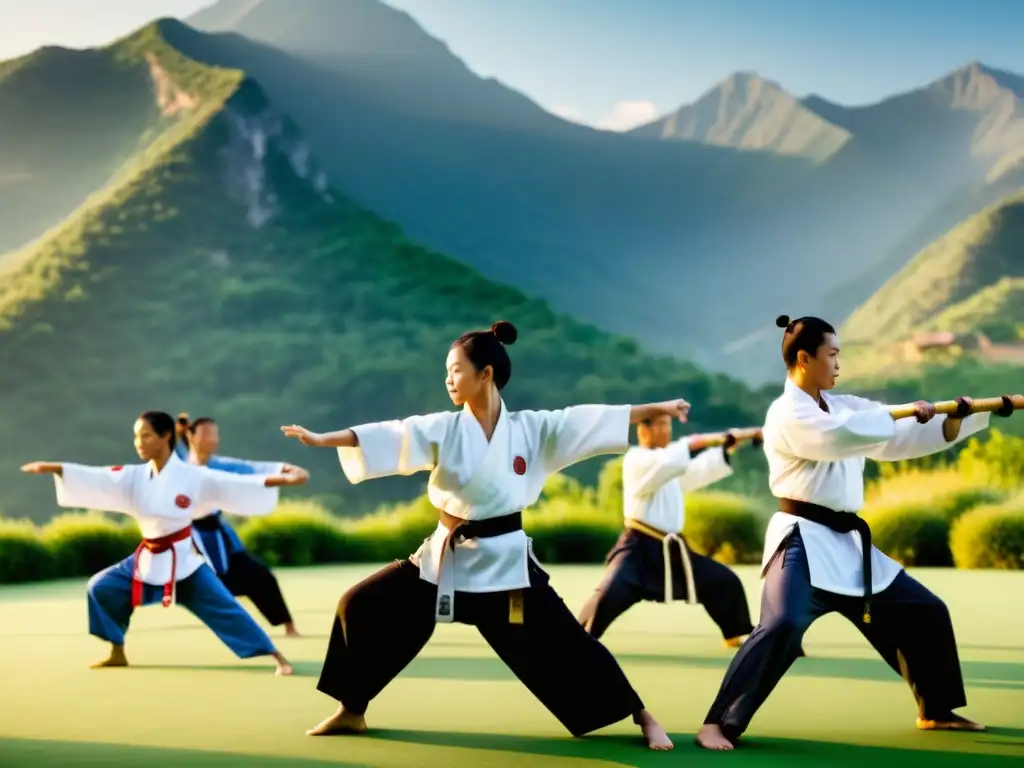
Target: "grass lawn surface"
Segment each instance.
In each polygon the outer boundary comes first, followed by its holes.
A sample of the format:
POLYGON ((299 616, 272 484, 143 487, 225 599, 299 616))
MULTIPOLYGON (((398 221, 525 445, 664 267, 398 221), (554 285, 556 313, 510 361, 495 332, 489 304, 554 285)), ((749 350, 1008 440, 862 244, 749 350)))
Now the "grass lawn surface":
MULTIPOLYGON (((639 604, 613 625, 604 638, 644 700, 677 742, 673 753, 651 753, 641 746, 636 727, 627 721, 584 739, 572 739, 501 663, 470 626, 440 626, 422 654, 381 695, 368 710, 369 734, 358 737, 307 738, 303 731, 334 711, 335 703, 315 689, 335 605, 343 590, 374 569, 356 566, 284 570, 277 573, 304 639, 281 638, 279 628, 270 631, 297 669, 294 679, 275 678, 267 660, 238 660, 184 608, 146 607, 136 613, 127 643, 130 669, 90 670, 87 665, 105 655, 106 645, 87 634, 84 580, 0 588, 0 766, 216 766, 277 767, 327 764, 346 766, 551 766, 842 766, 889 765, 978 768, 1023 764, 1024 740, 1024 573, 916 569, 913 574, 948 602, 956 628, 969 701, 962 713, 990 726, 984 733, 923 733, 914 728, 915 706, 906 684, 881 661, 853 626, 834 614, 816 622, 804 639, 809 658, 799 659, 757 715, 740 749, 728 754, 705 753, 692 743, 732 655, 701 606, 639 604)), ((602 573, 593 566, 551 567, 553 585, 576 613, 602 573)), ((761 589, 755 567, 740 567, 756 622, 761 589)))

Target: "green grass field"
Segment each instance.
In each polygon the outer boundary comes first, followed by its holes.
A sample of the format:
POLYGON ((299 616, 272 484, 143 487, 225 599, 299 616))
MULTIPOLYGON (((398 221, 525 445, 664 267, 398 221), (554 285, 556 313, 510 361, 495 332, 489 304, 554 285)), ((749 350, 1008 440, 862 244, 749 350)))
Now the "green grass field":
MULTIPOLYGON (((280 639, 279 647, 296 664, 296 678, 275 678, 266 661, 239 661, 184 609, 148 607, 137 613, 127 642, 132 669, 90 671, 86 666, 106 652, 103 643, 87 635, 83 581, 0 588, 0 678, 4 682, 0 719, 0 766, 279 766, 324 763, 348 766, 520 765, 567 766, 657 765, 806 766, 866 765, 873 760, 934 768, 1019 764, 1024 755, 1024 573, 918 570, 914 575, 947 599, 957 630, 970 705, 962 713, 988 723, 990 730, 980 734, 922 733, 914 728, 915 707, 909 691, 845 620, 830 615, 812 627, 804 642, 810 657, 798 660, 753 722, 741 749, 727 755, 702 752, 692 743, 731 656, 701 606, 641 604, 625 615, 604 637, 638 690, 677 742, 674 753, 653 753, 644 749, 627 721, 585 739, 572 739, 511 675, 470 626, 440 626, 426 649, 374 703, 367 715, 372 732, 362 737, 311 738, 303 732, 332 711, 335 703, 315 690, 335 603, 342 590, 373 569, 364 566, 284 570, 278 574, 304 639, 280 639)), ((553 583, 575 613, 599 578, 598 567, 552 567, 553 583)), ((756 617, 761 585, 752 566, 740 570, 756 617)))

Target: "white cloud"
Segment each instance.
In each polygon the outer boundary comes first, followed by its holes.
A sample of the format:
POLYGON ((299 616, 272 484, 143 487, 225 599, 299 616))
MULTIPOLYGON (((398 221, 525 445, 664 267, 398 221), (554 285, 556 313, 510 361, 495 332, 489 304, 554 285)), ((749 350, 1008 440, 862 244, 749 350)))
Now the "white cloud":
POLYGON ((553 114, 568 121, 579 123, 587 123, 581 110, 577 107, 570 105, 557 105, 550 110, 553 114))
POLYGON ((653 102, 645 100, 628 100, 614 104, 609 114, 597 121, 596 127, 607 130, 616 131, 624 131, 652 121, 658 117, 657 108, 653 102))

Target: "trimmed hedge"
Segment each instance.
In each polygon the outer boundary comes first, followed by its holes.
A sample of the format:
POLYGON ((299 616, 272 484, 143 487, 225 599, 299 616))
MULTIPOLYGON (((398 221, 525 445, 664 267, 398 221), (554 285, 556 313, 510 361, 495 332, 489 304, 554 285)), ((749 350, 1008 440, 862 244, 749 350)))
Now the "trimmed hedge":
MULTIPOLYGON (((928 472, 916 470, 894 474, 870 486, 864 516, 872 526, 876 547, 908 566, 955 566, 963 568, 1024 568, 1024 495, 1007 502, 1008 491, 947 469, 928 472)), ((425 495, 409 503, 387 508, 358 519, 339 519, 312 501, 285 502, 269 517, 232 520, 247 547, 271 566, 304 566, 335 563, 382 562, 409 556, 437 526, 436 512, 425 495)), ((89 576, 130 554, 140 541, 138 527, 130 518, 91 512, 62 514, 40 528, 29 522, 0 519, 0 583, 89 576)), ((622 531, 621 489, 617 489, 614 461, 592 489, 563 474, 550 478, 537 505, 524 513, 524 527, 532 540, 535 554, 544 563, 601 563, 622 531)), ((685 534, 694 550, 728 564, 760 562, 766 521, 772 510, 749 498, 720 490, 688 494, 685 534)))
POLYGON ((1004 505, 987 505, 978 507, 959 518, 954 525, 951 534, 951 548, 956 567, 964 568, 1024 569, 1024 496, 1004 505))
POLYGON ((949 516, 929 503, 907 501, 894 503, 888 506, 876 506, 862 515, 871 528, 873 545, 905 566, 946 567, 953 565, 949 542, 950 526, 949 516))
POLYGON ((128 518, 117 522, 96 511, 83 514, 63 514, 51 520, 40 532, 40 540, 53 556, 58 577, 74 577, 90 575, 132 554, 139 545, 141 534, 134 520, 128 518))
POLYGON ((913 469, 891 475, 870 484, 866 490, 864 516, 872 515, 879 508, 889 508, 907 503, 932 509, 944 515, 951 521, 978 505, 1000 503, 1006 500, 1010 495, 1007 490, 993 485, 975 475, 954 469, 945 469, 926 471, 913 469))
POLYGON ((31 522, 12 520, 0 520, 0 583, 11 583, 43 580, 56 577, 52 553, 41 540, 37 529, 31 522))
MULTIPOLYGON (((251 519, 231 519, 246 547, 273 567, 365 562, 382 562, 409 556, 437 527, 437 514, 425 496, 410 503, 354 519, 336 518, 314 502, 285 502, 270 516, 251 519)), ((97 512, 63 514, 41 529, 26 522, 0 522, 0 582, 88 576, 131 554, 140 540, 136 524, 130 519, 116 521, 97 512)), ((601 563, 623 529, 621 515, 601 510, 593 491, 566 477, 550 484, 538 505, 524 512, 524 527, 532 540, 535 554, 544 563, 601 563)), ((759 561, 764 526, 752 503, 741 496, 718 494, 692 494, 688 499, 686 535, 696 550, 732 562, 759 561)))
POLYGON ((745 497, 725 492, 706 491, 687 495, 684 534, 693 550, 726 564, 761 563, 767 519, 754 503, 745 497))

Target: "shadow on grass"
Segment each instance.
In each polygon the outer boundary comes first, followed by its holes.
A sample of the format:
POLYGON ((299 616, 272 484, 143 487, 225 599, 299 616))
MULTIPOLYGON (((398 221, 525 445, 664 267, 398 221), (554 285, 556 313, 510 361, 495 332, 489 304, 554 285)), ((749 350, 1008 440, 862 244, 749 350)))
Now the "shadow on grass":
MULTIPOLYGON (((515 675, 496 657, 419 656, 400 675, 413 678, 435 678, 486 681, 516 680, 515 675)), ((889 682, 897 682, 902 679, 879 658, 814 657, 798 659, 786 675, 806 677, 848 679, 889 682)), ((1024 663, 965 661, 961 664, 967 687, 1024 690, 1024 663)), ((724 674, 730 659, 697 656, 620 653, 615 658, 623 664, 653 664, 721 670, 724 674)))
MULTIPOLYGON (((812 657, 798 659, 786 674, 792 676, 880 681, 885 682, 901 679, 881 658, 812 657)), ((961 666, 966 686, 977 687, 1024 689, 1024 663, 983 661, 962 661, 961 666)), ((730 659, 662 654, 626 654, 616 654, 618 661, 625 663, 647 663, 708 668, 720 668, 724 671, 730 659)))
POLYGON ((94 766, 98 768, 125 767, 152 768, 156 766, 163 768, 201 768, 205 766, 236 768, 285 768, 289 766, 304 766, 331 765, 343 768, 370 768, 366 764, 285 756, 252 755, 224 752, 136 746, 119 744, 33 739, 0 738, 0 764, 6 768, 36 768, 40 766, 94 766))
MULTIPOLYGON (((143 664, 133 663, 122 671, 127 672, 132 670, 183 671, 199 671, 238 672, 250 674, 274 675, 274 664, 265 662, 261 665, 255 662, 248 664, 237 664, 209 665, 184 663, 180 664, 143 664)), ((290 660, 294 671, 293 677, 315 677, 319 676, 323 663, 319 661, 300 661, 290 660)), ((111 670, 97 670, 104 673, 117 672, 117 669, 111 670)))
POLYGON ((644 768, 684 763, 688 766, 722 766, 726 760, 729 765, 782 767, 801 766, 863 766, 872 764, 914 766, 933 768, 983 768, 1019 764, 1019 757, 963 752, 947 752, 890 747, 871 747, 841 743, 775 738, 748 738, 736 751, 726 754, 708 752, 696 746, 692 734, 671 734, 676 749, 669 753, 649 751, 637 737, 615 736, 593 736, 582 739, 473 733, 451 733, 427 731, 374 729, 366 733, 369 738, 434 746, 479 749, 541 756, 586 759, 644 768))

